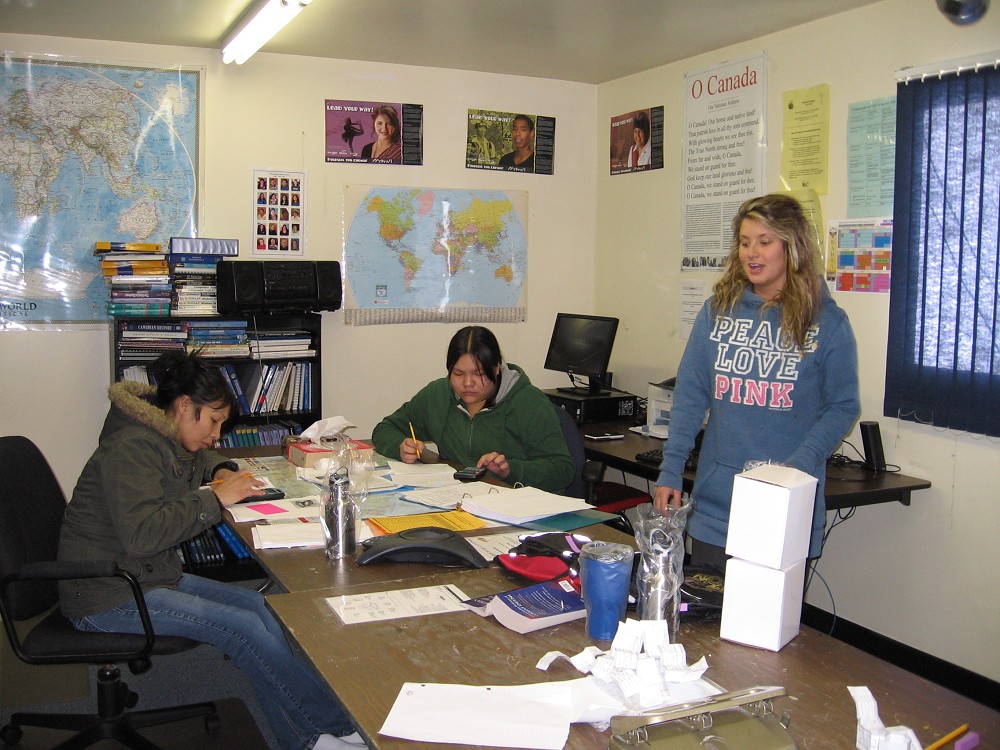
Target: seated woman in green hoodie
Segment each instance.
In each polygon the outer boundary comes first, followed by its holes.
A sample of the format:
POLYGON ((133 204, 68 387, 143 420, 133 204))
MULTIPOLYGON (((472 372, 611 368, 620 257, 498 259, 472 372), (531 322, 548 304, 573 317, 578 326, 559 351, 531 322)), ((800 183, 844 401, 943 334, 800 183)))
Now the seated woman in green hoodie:
POLYGON ((410 463, 416 462, 425 442, 435 442, 442 460, 469 466, 485 467, 492 475, 510 484, 518 483, 559 493, 572 483, 575 471, 553 405, 518 366, 504 362, 497 339, 490 330, 481 326, 469 326, 458 331, 449 344, 446 359, 447 376, 431 382, 393 413, 382 420, 373 431, 373 442, 378 453, 410 463))

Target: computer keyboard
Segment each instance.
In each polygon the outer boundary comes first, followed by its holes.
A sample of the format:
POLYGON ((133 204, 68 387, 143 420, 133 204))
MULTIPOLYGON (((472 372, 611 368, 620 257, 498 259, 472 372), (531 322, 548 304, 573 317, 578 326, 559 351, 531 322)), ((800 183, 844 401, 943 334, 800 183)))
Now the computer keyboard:
MULTIPOLYGON (((662 449, 653 449, 641 452, 634 455, 637 461, 658 466, 662 463, 663 453, 662 449)), ((697 467, 699 451, 695 450, 690 452, 685 463, 685 470, 690 471, 695 471, 697 467)))
POLYGON ((653 449, 640 452, 635 455, 636 460, 645 463, 654 464, 659 466, 662 461, 663 455, 662 449, 653 449))

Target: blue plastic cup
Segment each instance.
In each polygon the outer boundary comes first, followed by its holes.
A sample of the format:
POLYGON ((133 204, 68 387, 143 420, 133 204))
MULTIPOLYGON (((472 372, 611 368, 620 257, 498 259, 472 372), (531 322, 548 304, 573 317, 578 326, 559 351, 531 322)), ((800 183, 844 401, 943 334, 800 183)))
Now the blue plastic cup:
POLYGON ((614 638, 620 622, 624 621, 631 578, 634 550, 627 545, 602 542, 590 542, 582 548, 580 558, 580 571, 582 594, 586 611, 586 628, 588 637, 595 640, 609 641, 614 638))

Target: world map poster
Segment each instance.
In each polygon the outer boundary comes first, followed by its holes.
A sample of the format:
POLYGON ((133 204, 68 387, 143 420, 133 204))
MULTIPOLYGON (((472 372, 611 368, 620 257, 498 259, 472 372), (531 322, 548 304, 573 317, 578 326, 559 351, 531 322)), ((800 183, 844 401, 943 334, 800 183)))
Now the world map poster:
POLYGON ((358 325, 417 322, 472 322, 481 323, 522 322, 525 318, 525 301, 527 258, 527 192, 429 188, 350 186, 345 187, 345 323, 358 325))
POLYGON ((168 244, 170 236, 193 237, 197 227, 201 69, 151 68, 6 56, 0 76, 0 327, 15 327, 21 323, 85 322, 105 319, 108 294, 94 250, 95 242, 139 242, 168 244))

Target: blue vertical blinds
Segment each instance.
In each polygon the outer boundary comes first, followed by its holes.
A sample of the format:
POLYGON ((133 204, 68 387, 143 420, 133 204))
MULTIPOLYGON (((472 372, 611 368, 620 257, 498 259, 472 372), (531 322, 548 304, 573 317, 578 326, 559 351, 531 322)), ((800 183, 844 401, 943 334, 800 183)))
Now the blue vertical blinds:
POLYGON ((888 348, 884 415, 959 430, 1000 437, 1000 347, 997 340, 1000 303, 998 296, 998 238, 1000 234, 1000 71, 994 68, 898 83, 895 169, 894 226, 888 348))

